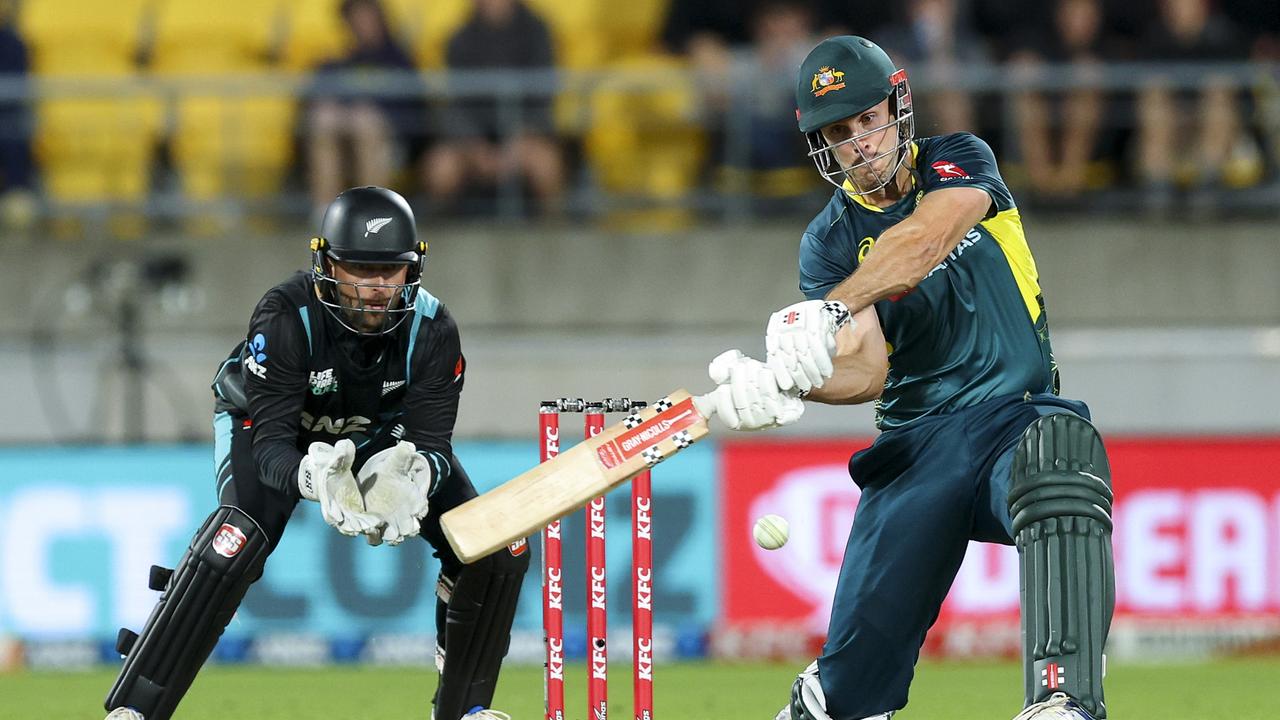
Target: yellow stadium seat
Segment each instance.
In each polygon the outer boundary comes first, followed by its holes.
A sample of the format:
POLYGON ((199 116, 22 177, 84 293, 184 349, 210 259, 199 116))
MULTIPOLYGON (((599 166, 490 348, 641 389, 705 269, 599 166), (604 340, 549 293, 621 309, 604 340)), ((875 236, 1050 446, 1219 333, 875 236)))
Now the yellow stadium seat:
POLYGON ((43 75, 129 75, 136 72, 136 60, 145 18, 152 5, 152 0, 122 0, 110 2, 95 0, 46 0, 22 3, 18 19, 19 30, 31 48, 32 63, 35 73, 43 75))
POLYGON ((62 0, 23 3, 17 23, 29 46, 35 75, 48 78, 85 77, 106 83, 101 90, 80 89, 72 96, 52 96, 36 102, 36 130, 33 142, 46 193, 58 203, 140 202, 147 192, 158 130, 162 119, 161 104, 152 96, 136 93, 123 83, 137 74, 136 62, 146 15, 152 8, 151 0, 121 0, 105 4, 96 0, 62 0))
POLYGON ((105 201, 141 201, 149 188, 149 172, 153 160, 155 135, 159 119, 159 108, 156 103, 110 98, 55 100, 43 102, 38 109, 39 128, 35 140, 35 148, 41 167, 46 191, 58 201, 70 203, 89 203, 105 201))
POLYGON ((163 74, 222 74, 261 70, 266 67, 271 56, 279 50, 284 30, 284 11, 282 0, 158 0, 151 63, 152 71, 163 74))
POLYGON ((609 67, 618 75, 599 84, 590 97, 591 122, 584 143, 588 161, 604 191, 654 206, 650 220, 672 229, 688 220, 687 213, 675 208, 695 186, 706 159, 706 134, 693 118, 700 104, 694 80, 684 73, 685 65, 677 59, 653 55, 624 60, 609 67))
POLYGON ((321 63, 339 56, 350 46, 351 40, 350 34, 339 13, 340 0, 286 0, 286 37, 282 54, 282 63, 285 69, 296 71, 310 70, 321 63))
POLYGON ((205 200, 227 195, 258 197, 268 195, 278 190, 293 158, 295 107, 292 98, 283 96, 208 96, 190 95, 179 100, 177 108, 177 128, 171 140, 172 156, 182 176, 184 192, 191 198, 205 200))
POLYGON ((444 68, 446 48, 449 40, 471 15, 473 4, 471 0, 420 0, 416 2, 400 2, 397 14, 407 26, 412 42, 413 54, 419 66, 426 70, 438 70, 444 68))
POLYGON ((670 0, 628 0, 628 2, 612 4, 602 18, 602 27, 607 40, 607 53, 610 59, 626 58, 657 51, 670 0))
MULTIPOLYGON (((176 100, 171 150, 187 196, 202 201, 226 195, 259 196, 276 192, 293 156, 296 109, 292 93, 288 89, 243 91, 233 88, 183 90, 176 100)), ((280 0, 162 0, 156 16, 152 71, 168 80, 225 75, 251 75, 274 68, 272 59, 281 49, 287 10, 280 0)))
POLYGON ((608 13, 613 12, 613 4, 606 6, 603 0, 525 0, 526 4, 550 26, 556 51, 557 64, 567 69, 596 69, 606 58, 606 35, 600 31, 608 13))

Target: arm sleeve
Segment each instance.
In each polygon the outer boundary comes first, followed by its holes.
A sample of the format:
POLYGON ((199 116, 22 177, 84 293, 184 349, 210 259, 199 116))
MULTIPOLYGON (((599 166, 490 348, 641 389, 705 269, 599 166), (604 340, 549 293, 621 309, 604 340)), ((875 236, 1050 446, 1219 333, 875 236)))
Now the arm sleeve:
POLYGON ((434 478, 432 493, 452 474, 452 437, 460 396, 464 383, 465 361, 456 324, 442 305, 435 319, 420 328, 419 342, 426 341, 411 359, 413 380, 407 393, 404 411, 405 440, 412 442, 431 464, 434 478))
POLYGON ((996 213, 1014 207, 1014 202, 1011 194, 999 172, 996 160, 988 144, 973 134, 961 132, 939 138, 934 146, 930 148, 928 159, 920 169, 924 193, 951 187, 976 187, 986 191, 993 201, 986 218, 993 217, 996 213))
POLYGON ((856 268, 856 256, 849 247, 842 258, 839 250, 833 251, 829 243, 825 242, 812 232, 805 232, 802 236, 799 257, 800 290, 807 300, 823 299, 830 290, 850 276, 856 268))
POLYGON ((246 395, 253 427, 252 454, 262 483, 295 497, 299 495, 296 478, 303 455, 297 448, 308 376, 306 339, 299 318, 281 296, 273 293, 264 298, 255 311, 248 334, 243 365, 246 395))

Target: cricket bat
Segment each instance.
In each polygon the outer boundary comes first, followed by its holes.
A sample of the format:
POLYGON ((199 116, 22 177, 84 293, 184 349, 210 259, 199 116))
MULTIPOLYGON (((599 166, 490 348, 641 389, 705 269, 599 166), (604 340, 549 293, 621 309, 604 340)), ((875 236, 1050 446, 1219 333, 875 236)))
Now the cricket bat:
POLYGON ((548 461, 443 514, 441 521, 442 530, 459 559, 469 564, 538 531, 552 521, 564 517, 641 472, 709 434, 707 417, 697 409, 694 397, 681 388, 548 461))

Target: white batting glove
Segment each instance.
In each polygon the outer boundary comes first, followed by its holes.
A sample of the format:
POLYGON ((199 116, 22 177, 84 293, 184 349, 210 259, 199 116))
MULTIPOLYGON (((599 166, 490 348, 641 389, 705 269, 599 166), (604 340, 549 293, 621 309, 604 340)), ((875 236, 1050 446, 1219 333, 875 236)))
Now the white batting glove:
POLYGON ((370 545, 377 545, 384 541, 395 546, 407 538, 419 535, 421 519, 428 514, 428 500, 433 478, 431 467, 426 458, 417 452, 413 443, 402 441, 371 456, 359 472, 359 482, 366 509, 380 518, 386 525, 367 533, 370 545))
POLYGON ((299 468, 298 485, 302 497, 319 502, 324 520, 344 535, 353 536, 375 529, 381 522, 375 515, 365 512, 361 493, 351 470, 356 448, 350 439, 343 439, 332 445, 320 442, 312 443, 299 468))
POLYGON ((783 391, 793 391, 801 396, 816 388, 820 388, 834 372, 832 359, 836 351, 836 331, 851 321, 848 309, 843 303, 836 301, 812 300, 794 304, 774 313, 768 322, 766 334, 767 363, 776 376, 778 385, 783 391))
POLYGON ((765 364, 744 355, 736 348, 720 354, 709 364, 708 375, 719 386, 707 396, 720 419, 730 429, 748 431, 766 429, 787 425, 799 419, 804 411, 804 402, 797 397, 781 392, 774 374, 765 364))

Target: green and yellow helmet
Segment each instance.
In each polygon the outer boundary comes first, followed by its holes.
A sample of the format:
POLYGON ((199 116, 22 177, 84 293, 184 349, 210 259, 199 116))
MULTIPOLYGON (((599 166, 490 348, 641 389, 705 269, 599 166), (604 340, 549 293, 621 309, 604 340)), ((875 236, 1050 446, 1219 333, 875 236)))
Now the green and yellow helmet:
POLYGON ((890 183, 909 156, 914 133, 914 122, 910 90, 905 70, 897 67, 884 50, 867 39, 856 36, 836 36, 825 40, 812 49, 800 66, 796 87, 797 121, 808 142, 809 153, 823 178, 840 188, 848 181, 856 194, 862 195, 877 191, 890 183), (898 142, 891 148, 869 158, 859 149, 860 161, 849 167, 842 167, 820 130, 827 125, 864 112, 890 97, 889 120, 883 125, 842 140, 839 145, 851 143, 892 126, 896 127, 898 142), (862 187, 852 171, 864 167, 870 169, 874 181, 871 187, 862 187), (892 154, 897 156, 886 172, 876 172, 872 163, 892 154))

